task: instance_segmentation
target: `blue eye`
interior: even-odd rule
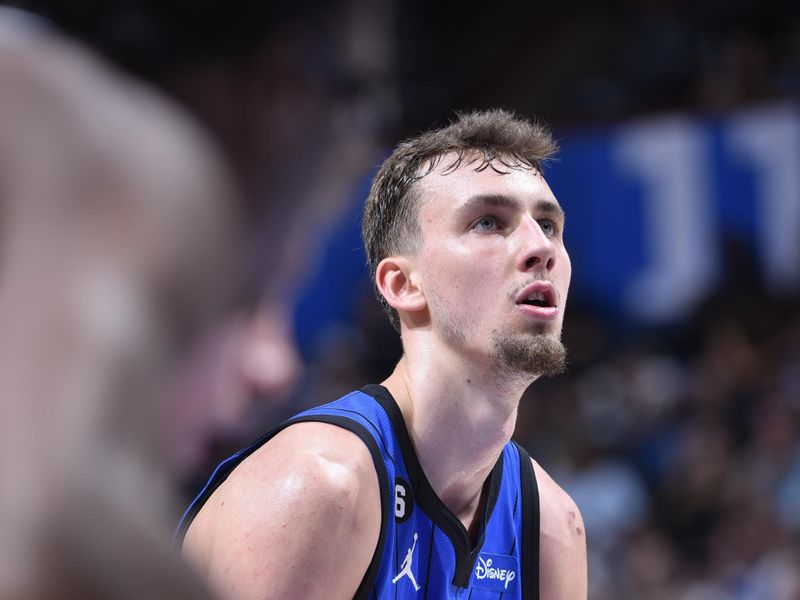
[[[472,229],[479,231],[492,231],[497,230],[499,226],[497,221],[494,217],[488,216],[484,216],[479,219],[473,224]]]
[[[556,224],[552,221],[548,219],[539,220],[539,224],[543,232],[547,236],[555,236],[558,230]]]

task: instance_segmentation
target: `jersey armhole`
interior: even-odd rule
[[[228,476],[240,462],[266,443],[281,431],[294,424],[306,422],[322,422],[343,428],[358,436],[368,449],[377,473],[381,503],[381,523],[378,543],[369,566],[354,596],[354,600],[367,600],[375,583],[385,547],[387,531],[386,523],[389,507],[389,478],[381,451],[375,439],[364,426],[346,416],[324,415],[310,415],[289,420],[264,435],[252,444],[220,464],[207,485],[187,510],[182,519],[175,536],[175,543],[180,547],[191,522],[211,495]]]
[[[515,443],[519,455],[520,465],[520,476],[522,500],[522,527],[521,531],[522,541],[521,545],[522,599],[527,600],[539,600],[540,526],[540,503],[538,486],[531,458],[525,449]]]

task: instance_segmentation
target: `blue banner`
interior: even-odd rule
[[[566,241],[573,260],[573,293],[626,316],[651,323],[682,317],[717,283],[726,266],[720,252],[725,238],[736,238],[752,249],[760,271],[773,291],[796,289],[800,280],[800,113],[795,105],[773,105],[736,113],[713,121],[677,115],[636,121],[600,131],[564,136],[560,158],[547,169],[547,178],[568,215]]]

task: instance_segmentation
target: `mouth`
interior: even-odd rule
[[[516,304],[521,311],[527,315],[538,320],[550,320],[555,319],[558,314],[558,310],[557,296],[553,287],[549,282],[541,281],[537,281],[523,289],[516,297]]]
[[[549,308],[556,308],[557,306],[555,290],[550,282],[538,281],[526,287],[517,295],[516,302],[519,305],[525,305]]]

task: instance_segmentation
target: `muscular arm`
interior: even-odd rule
[[[322,423],[301,423],[287,428],[241,464],[207,502],[187,532],[184,551],[206,574],[212,585],[223,597],[233,599],[352,598],[373,556],[379,536],[381,513],[379,485],[370,453],[358,437],[346,430]]]
[[[571,497],[533,460],[534,468],[540,493],[540,591],[542,600],[585,600],[587,596],[587,563],[585,530],[580,512]]]

